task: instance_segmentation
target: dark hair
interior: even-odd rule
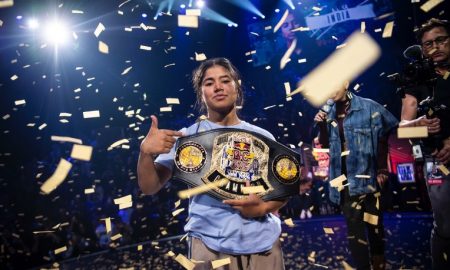
[[[196,93],[196,102],[199,107],[200,112],[205,112],[206,107],[202,99],[202,93],[201,88],[202,84],[206,71],[210,68],[214,66],[222,66],[225,70],[229,72],[232,79],[234,81],[237,88],[237,97],[236,106],[242,106],[243,102],[243,94],[242,87],[240,81],[240,76],[239,72],[235,66],[226,58],[213,58],[205,61],[201,63],[199,67],[198,67],[193,71],[192,80],[193,86]]]
[[[420,44],[422,39],[422,38],[425,33],[437,27],[442,27],[446,30],[447,34],[450,34],[450,25],[447,20],[442,20],[434,18],[432,18],[425,23],[418,29],[416,31],[416,38]]]

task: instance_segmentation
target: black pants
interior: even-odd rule
[[[450,269],[450,175],[446,175],[441,184],[431,185],[427,182],[428,193],[430,198],[434,218],[433,227],[431,235],[431,242],[432,268],[436,270],[445,269]],[[426,163],[424,169],[424,174],[427,179]],[[427,159],[427,162],[433,162],[433,159]]]
[[[357,269],[371,269],[371,259],[375,256],[384,256],[384,235],[383,216],[381,211],[377,205],[377,199],[373,193],[357,196],[350,196],[347,188],[341,193],[341,207],[346,221],[348,233],[347,231],[350,252]],[[364,212],[378,217],[378,222],[376,226],[364,221]]]

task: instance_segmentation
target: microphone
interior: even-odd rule
[[[403,55],[406,59],[413,60],[422,60],[423,58],[423,54],[422,49],[420,45],[411,45],[413,46],[409,46],[403,53]]]
[[[319,110],[327,114],[327,116],[330,112],[335,103],[333,99],[328,99],[326,102]],[[316,128],[318,124],[318,122],[314,123],[314,128]]]

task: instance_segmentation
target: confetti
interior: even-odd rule
[[[290,61],[290,57],[296,47],[297,41],[297,39],[294,39],[292,43],[283,56],[280,61],[280,70],[284,69],[284,68],[289,61]]]
[[[341,151],[341,156],[345,156],[349,155],[350,151],[351,150],[347,150],[342,152]]]
[[[369,179],[372,177],[369,175],[355,175],[356,178],[360,178]]]
[[[140,244],[140,245],[137,246],[137,250],[140,251],[142,251],[143,247],[144,246]]]
[[[14,75],[9,78],[13,81],[19,78],[18,77],[17,75]]]
[[[226,185],[229,181],[228,179],[224,178],[223,178],[219,180],[214,182],[203,185],[193,188],[185,190],[180,191],[179,190],[178,195],[181,199],[185,199],[190,197],[194,195],[198,195],[199,194],[204,193],[214,188],[219,187]]]
[[[172,212],[172,216],[174,216],[174,217],[178,215],[180,213],[186,209],[182,208],[180,209],[178,209]]]
[[[351,81],[360,74],[374,62],[380,55],[381,51],[378,45],[366,34],[356,32],[347,39],[347,46],[344,48],[335,52],[304,78],[300,83],[300,87],[291,93],[292,95],[301,91],[305,98],[313,105],[317,107],[325,103],[327,99],[333,95],[346,81]]]
[[[171,112],[172,111],[172,107],[168,106],[166,107],[160,107],[160,112]]]
[[[166,101],[168,105],[175,104],[180,104],[180,102],[178,98],[166,98]]]
[[[111,218],[109,217],[102,220],[106,221],[105,222],[106,233],[112,232],[111,231],[111,227],[112,229],[111,222]]]
[[[360,31],[361,33],[365,33],[366,25],[364,21],[362,21],[360,27],[361,30]]]
[[[366,222],[373,225],[377,225],[378,223],[378,217],[377,215],[373,215],[369,213],[365,212],[364,213],[364,218],[363,218],[365,222]]]
[[[295,225],[293,222],[292,218],[288,218],[290,219],[285,219],[284,222],[287,226],[292,227],[296,226]]]
[[[1,1],[0,2],[0,8],[10,7],[14,5],[14,1],[12,0],[3,0]]]
[[[402,127],[397,129],[397,137],[401,139],[404,138],[424,138],[428,137],[428,131],[427,126],[421,126],[417,127]]]
[[[111,241],[114,241],[122,237],[123,236],[119,233],[117,234],[116,234],[112,236],[111,237]]]
[[[71,152],[71,156],[72,158],[84,161],[90,161],[92,154],[93,147],[91,146],[76,144],[74,144]]]
[[[99,23],[94,32],[94,35],[98,38],[101,33],[105,30],[105,26],[101,23]]]
[[[191,16],[201,16],[201,9],[186,9],[186,15]]]
[[[72,166],[72,164],[66,160],[64,159],[60,159],[60,161],[55,171],[51,177],[47,179],[45,183],[41,186],[41,190],[44,194],[48,194],[50,193],[58,187],[64,180],[67,176]]]
[[[189,270],[193,270],[195,266],[195,264],[183,255],[182,254],[178,254],[175,259],[175,261],[176,261],[186,269]]]
[[[212,268],[215,269],[225,265],[231,264],[231,261],[229,257],[227,258],[215,260],[211,262],[212,264]]]
[[[23,98],[22,100],[16,100],[15,103],[16,107],[18,105],[22,105],[26,104],[26,102]]]
[[[84,194],[90,194],[95,193],[95,189],[93,188],[88,188],[84,190]]]
[[[247,194],[260,193],[265,192],[265,190],[263,186],[250,186],[248,187],[242,187],[242,192],[243,194]]]
[[[132,201],[132,197],[131,195],[128,195],[114,199],[114,204],[120,204],[127,203]]]
[[[313,148],[313,152],[316,153],[329,153],[329,149],[327,148]]]
[[[178,15],[178,25],[179,27],[198,28],[198,18],[197,16],[187,15]]]
[[[140,48],[142,50],[150,51],[152,48],[149,46],[144,45],[140,45],[139,49]]]
[[[129,140],[125,139],[120,139],[122,140],[119,140],[110,145],[107,149],[109,151],[116,147],[126,143],[129,143]]]
[[[273,33],[277,32],[281,27],[289,14],[289,12],[290,11],[286,10],[280,20],[275,26],[273,29]]]
[[[62,247],[54,250],[54,254],[56,255],[63,252],[67,251],[67,247],[65,246]]]
[[[439,4],[445,1],[443,0],[430,0],[426,2],[427,3],[422,4],[420,8],[425,12],[428,12]]]
[[[82,144],[82,140],[77,138],[62,136],[51,136],[51,140],[54,141],[65,142],[69,142],[77,144]]]
[[[392,21],[387,23],[386,24],[382,34],[382,38],[388,38],[392,36],[393,29],[394,25],[394,22]]]
[[[443,74],[443,79],[446,80],[447,80],[450,75],[450,71],[446,71],[444,75]]]
[[[334,179],[329,182],[330,186],[338,189],[338,191],[342,190],[344,188],[343,183],[346,179],[347,180],[346,176],[343,174],[338,177]]]
[[[100,117],[100,113],[99,110],[94,110],[96,111],[87,111],[83,112],[83,118],[87,119],[88,118],[96,118]]]
[[[289,82],[285,82],[284,85],[286,96],[286,101],[291,101],[292,99],[293,98],[289,96],[291,92],[291,88]]]
[[[109,48],[107,44],[101,41],[99,41],[98,45],[98,49],[101,53],[106,54],[110,53],[109,52]]]
[[[131,67],[127,67],[126,70],[125,68],[121,74],[122,75],[126,75],[132,68],[132,66],[129,66]]]
[[[72,14],[84,14],[84,11],[80,10],[72,10]]]
[[[206,55],[203,53],[199,53],[195,52],[195,60],[198,61],[203,61],[207,59]]]
[[[330,228],[324,227],[323,229],[326,234],[334,234],[334,232],[332,228]]]
[[[439,170],[446,176],[448,176],[450,172],[449,171],[443,164],[442,164],[438,166]]]

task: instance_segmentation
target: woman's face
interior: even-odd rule
[[[238,91],[235,82],[228,71],[223,67],[219,65],[215,65],[207,69],[203,78],[201,86],[202,95],[202,99],[205,104],[208,111],[223,112],[229,111],[231,109],[235,106],[238,95]]]
[[[292,14],[288,14],[288,15],[281,27],[282,35],[286,40],[294,40],[295,38],[295,34],[292,30],[299,27],[299,26],[295,21],[295,19],[293,15]]]

